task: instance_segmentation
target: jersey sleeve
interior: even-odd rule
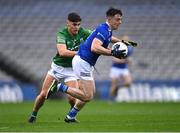
[[[88,37],[92,32],[92,30],[88,29],[84,29],[84,33],[86,37],[87,36]]]
[[[56,40],[56,44],[66,44],[66,42],[65,35],[63,33],[59,32],[57,34]]]
[[[92,32],[90,29],[81,28],[82,34],[83,32],[83,37],[86,39]]]
[[[108,37],[108,32],[106,31],[107,30],[102,27],[98,27],[96,31],[97,32],[96,37],[98,39],[101,41],[102,41],[102,44]]]

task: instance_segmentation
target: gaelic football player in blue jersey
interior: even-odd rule
[[[74,57],[72,62],[73,68],[73,70],[75,74],[79,79],[79,85],[80,89],[70,87],[60,82],[57,86],[58,90],[62,92],[66,93],[80,100],[86,102],[84,103],[91,101],[93,98],[96,90],[95,85],[93,74],[93,69],[99,56],[101,55],[112,56],[119,58],[125,58],[125,51],[117,49],[111,50],[108,46],[110,42],[114,42],[113,43],[121,41],[123,41],[119,39],[114,37],[112,37],[112,31],[118,29],[122,22],[122,14],[121,10],[113,8],[111,8],[107,10],[106,15],[106,22],[99,25],[90,35],[83,44],[81,44],[78,52]],[[80,112],[81,107],[78,100],[77,100],[74,106],[68,113],[65,119],[65,122],[71,123],[72,122],[77,122],[76,117],[76,116],[79,110]],[[136,46],[136,43],[132,42],[127,42],[127,45],[132,45]]]

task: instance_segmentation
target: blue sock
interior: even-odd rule
[[[77,114],[79,110],[74,107],[73,107],[67,115],[72,118],[76,118],[75,117]]]
[[[62,92],[67,92],[68,88],[68,86],[67,86],[63,83],[59,83],[57,86],[58,90]]]

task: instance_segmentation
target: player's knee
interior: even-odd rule
[[[82,100],[85,102],[89,102],[93,99],[93,95],[88,95]]]
[[[38,95],[43,99],[47,98],[46,97],[46,93],[44,92],[42,92]]]
[[[130,87],[132,83],[131,81],[127,81],[127,83],[126,81],[124,85],[127,87]]]

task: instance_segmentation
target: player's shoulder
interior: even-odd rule
[[[100,29],[108,31],[109,27],[107,23],[101,23],[103,24],[99,24],[97,27],[97,29]]]
[[[96,29],[96,31],[102,33],[100,34],[107,35],[108,37],[109,33],[109,30],[110,32],[109,27],[106,23],[101,23],[103,24],[98,25]]]
[[[67,35],[68,33],[67,27],[61,27],[61,29],[60,27],[57,33],[57,34],[62,35]]]
[[[89,28],[80,27],[79,32],[80,33],[84,33],[82,34],[87,33],[89,34],[92,33],[92,30],[88,29]]]

